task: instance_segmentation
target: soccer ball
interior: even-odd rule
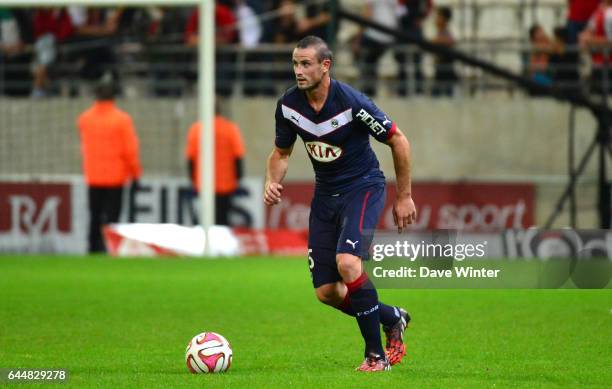
[[[230,368],[232,360],[232,350],[228,341],[222,335],[212,332],[204,332],[195,336],[188,344],[186,350],[186,362],[188,370],[194,374],[203,373],[214,373],[225,372]]]

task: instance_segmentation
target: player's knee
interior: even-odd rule
[[[345,282],[350,282],[358,278],[362,274],[361,260],[360,258],[351,254],[344,253],[340,254],[337,254],[336,259],[338,271],[342,277]]]
[[[319,301],[327,305],[336,306],[341,298],[338,293],[336,285],[328,284],[320,287],[314,290]]]

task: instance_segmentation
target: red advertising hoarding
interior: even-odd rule
[[[25,234],[44,234],[56,232],[70,233],[72,228],[72,204],[71,185],[67,183],[24,183],[0,182],[0,233]]]
[[[418,213],[417,222],[412,228],[417,230],[456,229],[471,232],[485,232],[498,231],[508,228],[528,228],[534,224],[535,210],[535,189],[533,184],[527,183],[454,183],[421,182],[413,183],[412,190]],[[276,229],[303,230],[308,229],[308,219],[313,191],[313,183],[289,182],[284,185],[282,202],[274,207],[266,207],[266,229]],[[390,183],[387,187],[387,199],[379,229],[394,230],[392,207],[395,196],[395,185]]]

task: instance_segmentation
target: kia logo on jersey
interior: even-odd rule
[[[310,142],[305,142],[306,149],[309,155],[317,161],[326,163],[331,162],[339,158],[342,154],[343,150],[339,147],[322,142],[316,141]]]

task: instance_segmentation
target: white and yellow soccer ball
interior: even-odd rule
[[[186,351],[186,364],[189,371],[195,374],[208,373],[214,373],[225,372],[230,368],[232,360],[232,350],[228,341],[222,335],[212,332],[204,332],[197,335],[188,343]]]

